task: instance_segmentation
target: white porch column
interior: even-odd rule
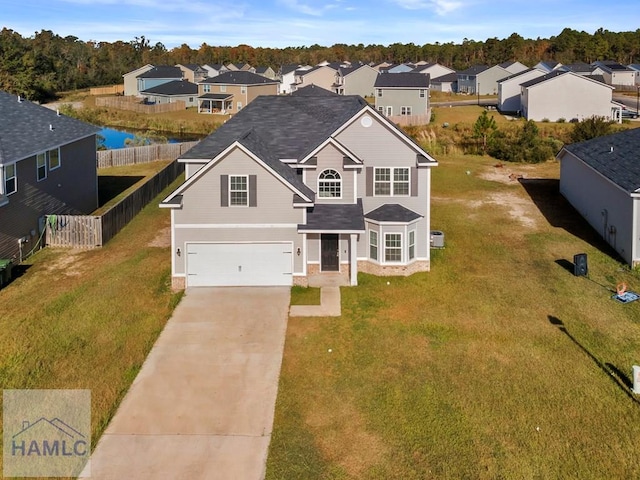
[[[357,234],[350,234],[350,286],[357,286],[357,275],[358,271],[357,266]]]

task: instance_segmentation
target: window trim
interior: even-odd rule
[[[382,98],[383,96],[383,89],[379,88],[377,89],[376,90],[376,95],[378,98]]]
[[[383,257],[383,263],[388,264],[403,264],[403,256],[404,252],[403,245],[403,237],[401,232],[384,232]],[[399,247],[387,247],[387,237],[392,236],[399,236]],[[399,260],[387,260],[387,250],[399,250],[400,258]]]
[[[227,85],[221,84],[220,87],[220,92],[222,93],[226,93],[227,89]]]
[[[411,106],[401,106],[401,116],[411,116],[412,114],[412,110]]]
[[[411,167],[374,167],[373,172],[373,197],[407,197],[411,196]],[[384,181],[376,180],[376,171],[385,169],[389,170],[389,181]],[[407,170],[407,181],[395,182],[395,174],[396,170]],[[395,193],[395,183],[407,183],[407,194],[399,194]],[[382,183],[389,183],[389,194],[383,194],[377,193],[376,186]]]
[[[376,261],[379,261],[379,236],[378,231],[371,229],[369,231],[369,259]],[[375,248],[375,256],[372,255],[372,249]],[[374,238],[375,236],[375,245],[373,241]]]
[[[47,176],[47,156],[48,158],[47,152],[44,152],[36,154],[36,178],[38,182],[46,180]],[[41,169],[43,169],[43,175],[40,174]],[[42,159],[42,164],[39,163]]]
[[[61,167],[61,153],[60,148],[54,148],[56,149],[52,149],[47,152],[47,157],[48,167],[49,171],[55,170]],[[52,168],[51,161],[51,153],[53,152],[57,152],[57,166],[53,167]]]
[[[321,172],[318,176],[317,183],[317,193],[319,198],[326,199],[342,199],[342,176],[339,171],[333,168],[327,168]],[[328,195],[322,195],[322,191],[321,188],[322,182],[333,183],[337,183],[338,196]],[[338,178],[332,179],[325,179],[321,177],[327,172],[335,172]]]
[[[245,85],[241,85],[240,88],[240,93],[242,94],[246,94],[247,92],[247,86]]]
[[[228,175],[228,207],[249,207],[249,175]],[[232,180],[237,178],[243,178],[245,182],[245,190],[232,189]],[[232,193],[242,193],[246,193],[245,203],[241,204],[235,203],[232,202]]]
[[[419,92],[419,97],[421,98],[425,98],[426,96],[426,89],[420,89]]]
[[[4,165],[3,170],[3,182],[2,186],[3,190],[2,195],[8,196],[12,194],[17,192],[18,188],[17,175],[17,170],[16,163]],[[10,177],[7,176],[7,169],[12,166],[13,171],[13,175]],[[13,188],[11,192],[7,187],[10,180],[13,181]]]
[[[416,236],[416,230],[414,229],[408,231],[407,248],[407,256],[408,256],[407,260],[410,261],[415,259],[416,255],[416,246],[415,242]]]
[[[211,85],[209,84],[203,84],[203,93],[210,93],[211,89]]]

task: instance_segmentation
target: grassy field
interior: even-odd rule
[[[638,447],[639,398],[631,394],[631,366],[640,362],[640,302],[624,305],[610,299],[617,282],[626,281],[636,292],[640,287],[639,275],[621,264],[558,194],[558,163],[496,167],[494,159],[470,156],[442,156],[433,177],[432,228],[445,232],[445,249],[432,251],[432,271],[405,278],[380,278],[360,274],[358,287],[342,288],[342,318],[296,319],[289,320],[267,475],[268,479],[618,479],[640,478]],[[574,253],[588,253],[590,277],[575,277],[570,269]],[[509,180],[511,172],[524,177],[523,183]]]
[[[92,444],[96,442],[140,368],[146,356],[180,298],[170,291],[169,213],[158,208],[157,203],[180,183],[181,178],[159,196],[103,248],[88,251],[45,249],[32,257],[17,271],[21,275],[0,291],[0,383],[3,389],[64,389],[71,388],[90,389],[92,397]]]

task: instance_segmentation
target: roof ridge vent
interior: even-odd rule
[[[22,103],[22,99],[20,95],[17,96],[18,103]]]
[[[610,148],[610,153],[613,153],[614,151],[614,146],[611,145]]]
[[[54,126],[51,124],[49,124],[49,130],[52,131],[54,130]]]

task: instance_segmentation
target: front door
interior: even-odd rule
[[[339,251],[338,234],[321,234],[321,271],[339,271]]]

